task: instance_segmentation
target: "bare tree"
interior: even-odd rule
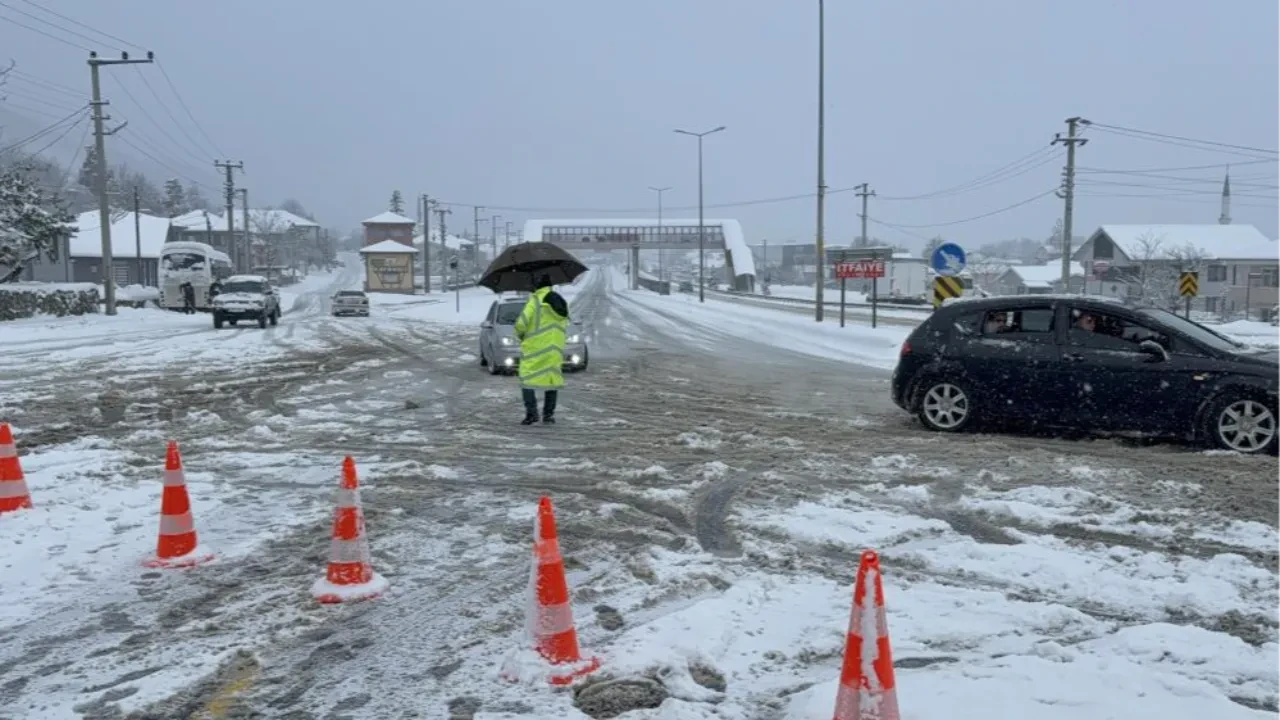
[[[262,265],[269,267],[274,267],[280,264],[281,254],[281,243],[285,242],[285,237],[288,227],[278,214],[269,210],[254,210],[250,212],[249,225],[254,258]]]
[[[1131,295],[1145,303],[1168,309],[1176,309],[1181,301],[1178,285],[1180,274],[1187,271],[1202,272],[1208,258],[1204,251],[1189,243],[1183,246],[1176,246],[1166,243],[1163,236],[1157,236],[1150,231],[1137,238],[1132,248],[1134,255],[1131,259],[1139,266],[1132,274]]]
[[[978,254],[967,259],[966,267],[973,281],[975,287],[989,292],[993,292],[1000,278],[1011,266],[1000,258]]]

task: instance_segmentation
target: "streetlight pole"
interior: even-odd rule
[[[824,275],[825,263],[824,218],[825,194],[826,190],[824,172],[824,89],[825,84],[824,71],[825,58],[824,35],[824,0],[818,0],[818,28],[819,32],[818,49],[818,104],[817,127],[818,134],[817,149],[817,183],[816,232],[815,315],[816,322],[822,322],[824,313]]]
[[[662,194],[672,188],[668,186],[660,187],[649,186],[648,189],[657,193],[658,201],[658,212],[657,216],[658,232],[658,241],[660,245],[663,241],[662,233],[663,207]],[[659,246],[659,281],[665,281],[664,250]]]
[[[705,302],[705,279],[704,275],[705,262],[704,258],[705,252],[704,204],[703,199],[703,138],[708,135],[725,130],[725,125],[700,133],[677,129],[676,133],[697,137],[698,161],[698,225],[699,229],[698,236],[699,258],[699,302]]]

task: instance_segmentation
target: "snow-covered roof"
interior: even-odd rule
[[[387,211],[374,216],[362,221],[362,224],[404,224],[415,225],[416,221],[394,212]]]
[[[1021,265],[1009,267],[1008,271],[1016,274],[1026,287],[1052,287],[1054,283],[1061,282],[1061,262],[1055,262],[1042,265]],[[1071,267],[1071,276],[1076,277],[1084,276],[1082,271],[1073,263]]]
[[[1191,247],[1207,258],[1227,260],[1280,260],[1280,243],[1268,238],[1252,225],[1191,224],[1179,225],[1120,225],[1104,224],[1090,236],[1090,241],[1103,233],[1112,240],[1130,260],[1147,260],[1152,248],[1143,245],[1147,240],[1159,242],[1155,259],[1169,259],[1171,253]]]
[[[281,209],[251,209],[249,211],[249,221],[252,230],[262,232],[269,229],[277,231],[291,227],[308,228],[320,227],[318,223]],[[241,221],[243,210],[236,209],[235,225],[239,225]]]
[[[111,244],[113,257],[117,259],[137,257],[140,243],[142,258],[159,258],[162,247],[168,238],[170,223],[169,218],[157,217],[143,213],[139,214],[139,233],[135,233],[134,212],[113,212],[111,216]],[[89,211],[79,215],[75,224],[75,229],[69,241],[69,252],[72,257],[102,257],[99,211]]]
[[[446,247],[453,250],[461,250],[466,246],[470,246],[475,244],[471,241],[456,235],[448,234],[445,240]],[[438,249],[440,240],[440,234],[438,229],[432,229],[430,232],[431,241],[434,247]],[[412,239],[415,246],[421,247],[423,243],[423,236],[419,234]]]
[[[361,248],[358,253],[365,254],[415,254],[419,252],[416,248],[411,247],[403,243],[393,240],[386,240]]]
[[[245,274],[240,275],[233,275],[228,277],[223,281],[224,283],[241,282],[259,282],[264,283],[268,282],[267,278],[261,275]]]
[[[549,219],[529,220],[524,224],[523,237],[525,242],[542,242],[543,229],[547,227],[588,227],[592,226],[613,227],[658,227],[658,221],[653,218],[609,218],[605,219]],[[731,256],[736,274],[754,276],[756,272],[753,256],[748,246],[740,222],[733,219],[715,219],[705,218],[701,221],[704,226],[719,227],[724,237],[726,248]],[[698,226],[699,219],[663,218],[661,226]]]
[[[185,229],[206,230],[210,222],[214,229],[225,229],[225,218],[220,215],[203,210],[195,210],[170,219],[170,224]]]
[[[231,260],[228,255],[215,249],[208,244],[196,241],[176,241],[165,244],[161,251],[162,256],[169,253],[196,252],[200,253],[215,260],[224,262],[230,266]]]

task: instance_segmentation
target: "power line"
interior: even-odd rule
[[[1187,202],[1207,204],[1216,204],[1220,201],[1216,199],[1189,197],[1190,193],[1178,192],[1149,194],[1137,193],[1080,192],[1079,195],[1097,198],[1133,198],[1155,200],[1175,200],[1179,202]],[[1275,209],[1276,204],[1254,203],[1239,203],[1233,202],[1231,207],[1245,207]]]
[[[1053,161],[1061,154],[1052,148],[1042,147],[1001,167],[963,183],[927,193],[908,196],[881,196],[879,200],[894,201],[920,200],[967,192],[995,184],[1022,174]]]
[[[5,147],[0,148],[0,153],[5,153],[34,141],[54,131],[65,123],[71,121],[88,107],[86,104],[69,115],[25,138]]]
[[[16,8],[2,0],[0,0],[0,8],[8,8],[14,12],[32,19],[39,23],[45,23],[48,27],[57,28],[66,33],[91,42],[97,42],[97,38],[88,36],[81,32],[77,32],[72,29],[66,28],[57,23],[50,22],[39,15],[34,15],[20,8]],[[41,5],[36,5],[38,9]]]
[[[881,220],[875,220],[879,224],[900,229],[913,228],[931,228],[951,226],[971,222],[1007,212],[1053,194],[1059,189],[1055,187],[1013,204],[985,213],[971,217],[940,223],[918,224],[910,224],[892,223]]]
[[[199,150],[203,150],[200,145],[186,130],[182,123],[179,122],[171,111],[168,105],[161,99],[140,69],[135,67],[135,71],[157,103],[191,145],[193,147]],[[208,158],[206,156],[201,162],[207,162]]]
[[[69,88],[21,71],[13,67],[6,75],[10,79],[30,84],[47,90],[51,90],[75,97],[82,100],[87,97],[87,93]]]
[[[207,185],[185,174],[159,159],[153,155],[132,142],[128,138],[123,136],[119,136],[119,140],[159,165],[172,172],[178,177],[186,180],[191,183],[210,191],[217,193],[222,191],[220,189]]]
[[[166,82],[181,106],[205,140],[209,142],[210,147],[215,151],[215,155],[224,157],[227,155],[221,152],[217,145],[211,138],[196,118],[187,105],[166,71],[164,65],[157,63],[156,64]]]
[[[1202,151],[1257,159],[1257,152],[1267,153],[1276,151],[1260,150],[1249,152],[1217,147],[1212,147],[1201,144],[1197,144],[1150,135],[1133,133],[1125,131],[1095,126],[1097,130],[1117,136],[1131,138]]]
[[[86,123],[84,131],[68,164],[60,179],[60,188],[65,188],[70,177],[70,174],[79,157],[81,150],[86,148],[86,142],[92,124]]]
[[[1200,144],[1246,151],[1256,153],[1273,154],[1280,155],[1280,151],[1200,139],[1168,134],[1094,122],[1087,123],[1093,127],[1115,131],[1119,131],[1169,140],[1175,140]]]
[[[89,30],[112,40],[145,52],[146,48],[130,42],[106,32],[93,27],[50,9],[42,6],[32,0],[22,0],[23,2],[39,9],[46,13],[71,23],[79,27]],[[124,46],[118,46],[117,49],[126,50]]]
[[[0,15],[0,19],[22,28],[26,29],[56,41],[82,50],[88,52],[92,52],[91,48],[67,40],[56,36],[42,30],[30,26],[8,17]]]
[[[1142,188],[1178,190],[1198,194],[1216,194],[1220,192],[1220,188],[1215,187],[1199,189],[1189,187],[1187,185],[1217,183],[1217,181],[1209,180],[1198,180],[1188,183],[1176,184],[1144,183],[1128,182],[1112,180],[1089,180],[1081,181],[1091,187],[1098,186],[1137,187]],[[1274,185],[1265,185],[1254,183],[1233,183],[1239,187],[1265,189],[1278,187]],[[1247,193],[1233,193],[1234,197],[1247,197],[1251,196]],[[1256,195],[1260,197],[1271,197],[1267,195]]]
[[[86,122],[88,115],[86,111],[80,118],[73,123],[67,126],[65,130],[51,141],[40,148],[30,153],[32,155],[38,156],[50,149],[54,145],[61,141],[71,132],[82,123]]]
[[[140,103],[120,78],[112,76],[111,79],[125,94],[128,98],[151,124],[178,149],[189,154],[199,163],[205,162],[205,159],[201,158],[177,140],[158,122],[155,119],[142,103]]]
[[[30,102],[34,102],[65,112],[69,111],[74,106],[70,103],[61,101],[56,102],[37,96],[15,91],[11,89],[4,93],[5,97],[13,96]]]
[[[1077,173],[1103,173],[1126,174],[1140,174],[1158,172],[1174,172],[1211,169],[1223,169],[1226,163],[1214,163],[1216,164],[1172,167],[1125,169],[1103,168],[1083,166],[1077,169]],[[1280,159],[1256,159],[1245,161],[1233,161],[1229,164],[1234,167],[1261,164],[1278,163]]]

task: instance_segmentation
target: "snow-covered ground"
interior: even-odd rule
[[[592,368],[567,377],[557,427],[520,428],[517,380],[486,375],[474,354],[477,326],[495,295],[479,288],[428,296],[374,295],[371,318],[331,318],[327,296],[362,282],[355,266],[293,286],[280,327],[213,331],[207,316],[123,309],[119,316],[6,323],[0,365],[0,419],[13,422],[35,508],[0,517],[0,644],[0,717],[65,718],[146,712],[146,717],[419,717],[668,720],[831,717],[859,550],[881,551],[900,705],[909,720],[1142,717],[1229,720],[1275,717],[1278,693],[1275,460],[1180,448],[1009,436],[941,437],[915,429],[887,400],[887,373],[909,327],[819,326],[798,315],[724,301],[630,291],[617,271],[596,271],[562,291],[592,340]],[[582,646],[604,660],[596,680],[574,693],[498,678],[522,646],[532,518],[541,493],[554,496]],[[332,492],[345,454],[358,459],[375,568],[392,582],[386,597],[358,606],[320,607],[307,593],[327,559]],[[155,546],[165,441],[182,445],[197,532],[218,560],[183,572],[142,568]]]
[[[1245,344],[1261,347],[1275,347],[1280,346],[1280,329],[1269,323],[1245,320],[1238,320],[1230,323],[1211,325],[1209,327],[1234,339]]]

